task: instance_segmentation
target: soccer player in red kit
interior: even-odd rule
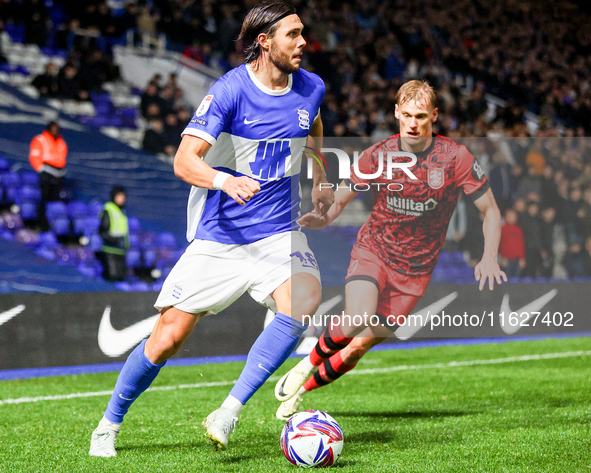
[[[327,215],[322,217],[313,212],[304,215],[299,221],[303,228],[321,229],[335,220],[350,201],[362,190],[372,189],[375,202],[370,217],[360,230],[353,248],[345,286],[345,314],[376,314],[384,323],[377,326],[361,326],[330,325],[310,354],[278,381],[274,394],[282,403],[277,413],[277,418],[286,419],[296,412],[304,393],[327,384],[354,368],[358,361],[369,349],[387,339],[398,322],[413,310],[428,285],[446,235],[447,227],[462,190],[484,215],[483,231],[485,239],[485,247],[482,259],[475,267],[475,277],[482,290],[488,280],[490,290],[507,278],[497,262],[500,234],[500,214],[483,170],[467,148],[444,136],[432,136],[432,124],[437,120],[436,93],[425,81],[411,80],[398,90],[395,114],[400,123],[400,133],[374,145],[364,152],[358,162],[359,174],[352,166],[350,182],[342,181],[336,194],[336,200]],[[394,162],[409,163],[410,152],[416,156],[416,163],[407,167],[394,168],[387,166],[388,152],[406,152],[408,156],[392,156]],[[359,177],[373,175],[378,176],[371,179]]]

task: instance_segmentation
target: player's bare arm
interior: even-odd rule
[[[493,291],[495,280],[498,284],[502,284],[502,280],[507,281],[507,276],[499,267],[497,259],[501,230],[500,220],[501,222],[500,212],[497,206],[493,195],[490,188],[483,195],[474,201],[477,208],[484,214],[483,231],[485,241],[485,245],[482,260],[475,266],[475,278],[479,283],[479,288],[482,292],[488,278],[489,289]]]
[[[326,187],[321,189],[319,184],[327,182],[325,170],[313,159],[313,189],[311,195],[315,213],[319,216],[325,216],[331,207],[335,200],[335,196],[332,189]],[[320,114],[314,121],[311,128],[310,133],[306,141],[307,146],[318,150],[322,148],[323,126]]]
[[[210,189],[220,189],[225,192],[237,202],[241,205],[245,205],[245,202],[250,200],[260,189],[260,185],[257,181],[246,176],[236,177],[230,175],[216,170],[210,167],[203,159],[203,158],[211,146],[208,142],[200,138],[189,135],[184,135],[181,142],[174,159],[174,172],[176,176],[188,183],[195,186]]]
[[[348,189],[344,180],[338,185],[342,188],[336,193],[336,198],[333,204],[325,215],[320,216],[314,211],[304,215],[297,221],[303,228],[307,228],[315,230],[323,228],[331,224],[342,212],[346,205],[350,202],[357,196],[358,192]]]

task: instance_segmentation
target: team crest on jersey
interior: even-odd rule
[[[442,187],[444,183],[444,170],[440,168],[432,168],[434,169],[429,169],[428,174],[428,183],[430,187],[434,189],[438,189]]]
[[[310,129],[310,120],[308,111],[304,110],[297,109],[298,116],[299,122],[299,126],[303,129],[307,130]]]
[[[198,117],[204,115],[208,110],[214,97],[214,95],[209,95],[205,96],[194,115]]]

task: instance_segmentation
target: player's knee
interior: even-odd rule
[[[182,344],[182,340],[170,333],[159,335],[151,346],[150,353],[147,354],[149,358],[157,363],[161,363],[175,354],[180,348]]]
[[[303,284],[301,285],[292,285],[291,298],[292,312],[296,312],[303,315],[314,315],[321,301],[321,288],[319,284]]]

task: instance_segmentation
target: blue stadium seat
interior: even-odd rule
[[[41,246],[43,247],[38,248],[35,252],[37,255],[47,260],[51,261],[55,261],[57,257],[56,258],[55,250],[50,248],[45,247]]]
[[[51,248],[55,248],[59,246],[59,243],[54,233],[52,232],[44,232],[39,234],[39,244],[44,247]]]
[[[445,251],[441,251],[439,255],[438,264],[446,265],[450,263],[452,261],[450,253],[449,253]]]
[[[95,260],[94,255],[94,253],[90,248],[86,247],[80,247],[75,249],[78,260],[82,262],[87,262]]]
[[[10,166],[8,161],[5,159],[1,157],[0,158],[0,173],[5,173],[9,171],[10,170]]]
[[[39,186],[39,177],[37,173],[33,171],[21,171],[21,180],[23,184],[23,185],[27,185],[37,187]]]
[[[78,271],[84,275],[88,277],[96,278],[101,276],[103,270],[101,265],[95,260],[88,261],[84,261],[80,263],[77,267]]]
[[[130,249],[131,248],[138,248],[140,239],[138,234],[136,233],[130,233],[129,238]]]
[[[86,203],[82,201],[72,201],[67,204],[67,210],[69,218],[77,218],[86,217],[88,214],[88,207]]]
[[[41,192],[39,188],[34,186],[29,185],[25,185],[19,189],[16,193],[14,202],[19,206],[25,201],[38,203],[41,198]]]
[[[126,292],[131,292],[132,290],[130,283],[126,281],[115,282],[115,287],[119,290]]]
[[[176,248],[176,240],[173,234],[169,232],[162,232],[164,233],[160,233],[157,237],[157,247],[162,249],[166,248],[168,249],[172,249]]]
[[[98,217],[82,217],[73,219],[73,230],[75,235],[83,235],[88,237],[91,235],[97,234],[100,226],[100,221]]]
[[[141,224],[139,220],[135,217],[129,217],[128,220],[128,224],[130,233],[140,233],[141,231]]]
[[[46,205],[46,216],[49,222],[51,222],[57,218],[67,218],[67,208],[65,203],[60,201],[56,201],[54,202],[48,202]]]
[[[143,257],[143,266],[147,268],[151,268],[155,266],[157,257],[156,251],[152,249],[145,249],[142,251]]]
[[[128,267],[135,268],[141,267],[141,254],[139,250],[138,249],[134,249],[132,248],[127,252],[126,257],[126,262]]]
[[[22,220],[36,220],[38,216],[38,206],[36,202],[26,201],[20,204],[20,212]]]
[[[1,182],[5,188],[15,187],[20,187],[22,184],[21,178],[19,174],[15,172],[5,172],[0,175]]]
[[[66,217],[57,217],[51,220],[50,219],[51,226],[54,232],[58,236],[66,236],[70,235],[71,231],[70,226],[70,220]]]
[[[103,203],[96,201],[91,201],[88,205],[88,209],[89,215],[97,216],[98,217],[101,213],[103,209],[104,205]]]
[[[138,292],[146,292],[151,290],[150,285],[146,282],[142,281],[138,281],[131,284],[131,291]]]

